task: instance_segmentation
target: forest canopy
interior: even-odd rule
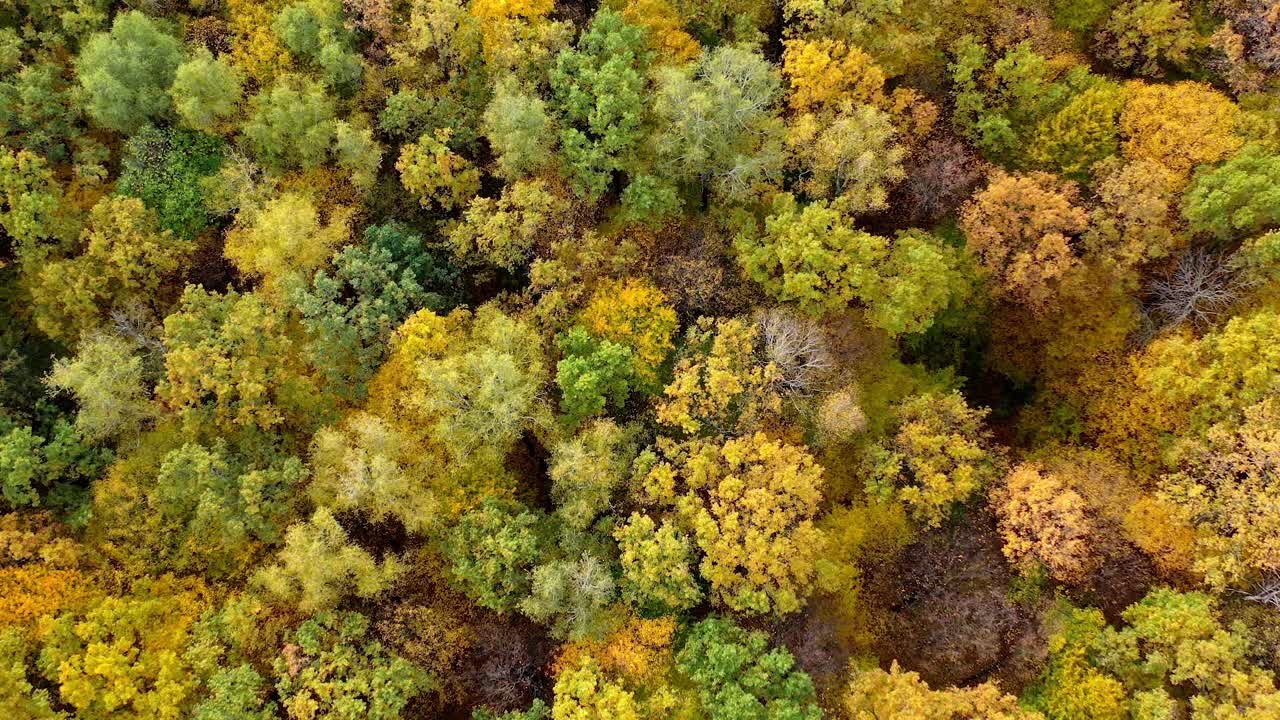
[[[0,0],[0,713],[20,720],[1279,720],[1280,666],[1280,1],[1251,0]]]

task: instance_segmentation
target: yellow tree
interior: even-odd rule
[[[645,387],[652,387],[657,381],[662,367],[674,346],[673,337],[678,325],[675,311],[664,292],[646,279],[628,279],[623,281],[607,280],[599,285],[577,320],[588,332],[599,338],[628,346],[632,349],[633,371]]]
[[[992,495],[1004,543],[1004,552],[1013,564],[1027,571],[1033,570],[1037,564],[1043,566],[1053,578],[1066,582],[1079,581],[1097,559],[1091,551],[1092,522],[1085,498],[1060,475],[1047,470],[1038,463],[1030,462],[1016,466]]]
[[[990,681],[971,687],[936,690],[930,688],[917,673],[902,671],[895,660],[888,672],[880,669],[855,670],[844,694],[844,708],[850,720],[967,720],[980,718],[984,720],[1044,720],[1040,713],[1023,708],[1015,697],[1004,693]]]
[[[1075,185],[1043,172],[1012,175],[997,170],[987,188],[977,194],[962,213],[961,224],[969,245],[992,275],[1000,293],[1036,312],[1043,312],[1054,304],[1059,279],[1077,263],[1069,242],[1086,229],[1088,215],[1078,204],[1078,192]]]
[[[235,227],[227,233],[224,253],[241,272],[262,278],[266,288],[272,291],[283,291],[290,282],[303,281],[327,262],[335,250],[349,239],[351,213],[342,207],[332,211],[324,224],[312,198],[297,192],[286,192],[268,201],[262,207],[252,206],[242,209],[237,216]]]
[[[1171,174],[1176,188],[1182,189],[1196,165],[1220,161],[1238,150],[1244,142],[1234,133],[1240,110],[1231,99],[1204,83],[1184,81],[1179,83],[1150,85],[1134,81],[1129,88],[1129,100],[1120,117],[1123,155],[1132,160],[1151,160],[1164,166]]]
[[[697,440],[680,443],[661,438],[656,449],[637,460],[643,497],[649,502],[671,508],[679,522],[688,529],[702,555],[698,570],[711,587],[713,603],[741,613],[786,615],[799,609],[814,586],[817,562],[825,547],[825,535],[813,522],[822,498],[822,469],[805,448],[770,439],[763,432],[741,438]]]

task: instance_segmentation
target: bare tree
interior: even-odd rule
[[[1242,593],[1245,599],[1254,602],[1267,605],[1280,609],[1280,572],[1272,571],[1254,584],[1251,590]]]
[[[779,308],[773,308],[759,313],[757,319],[761,332],[765,360],[774,364],[780,372],[779,389],[786,394],[809,395],[819,390],[833,364],[826,338],[814,322]]]
[[[1184,254],[1173,271],[1167,277],[1152,282],[1147,289],[1148,297],[1145,308],[1156,330],[1177,327],[1188,321],[1198,326],[1208,325],[1220,317],[1237,299],[1243,284],[1223,257],[1199,248],[1192,248]]]

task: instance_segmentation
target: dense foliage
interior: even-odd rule
[[[492,720],[1276,720],[1280,715],[1280,1],[1249,0],[0,0],[0,566],[0,712],[18,720],[385,720],[421,718]]]

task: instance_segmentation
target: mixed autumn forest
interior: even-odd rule
[[[1280,720],[1280,3],[1275,0],[0,0],[0,716],[24,720]]]

